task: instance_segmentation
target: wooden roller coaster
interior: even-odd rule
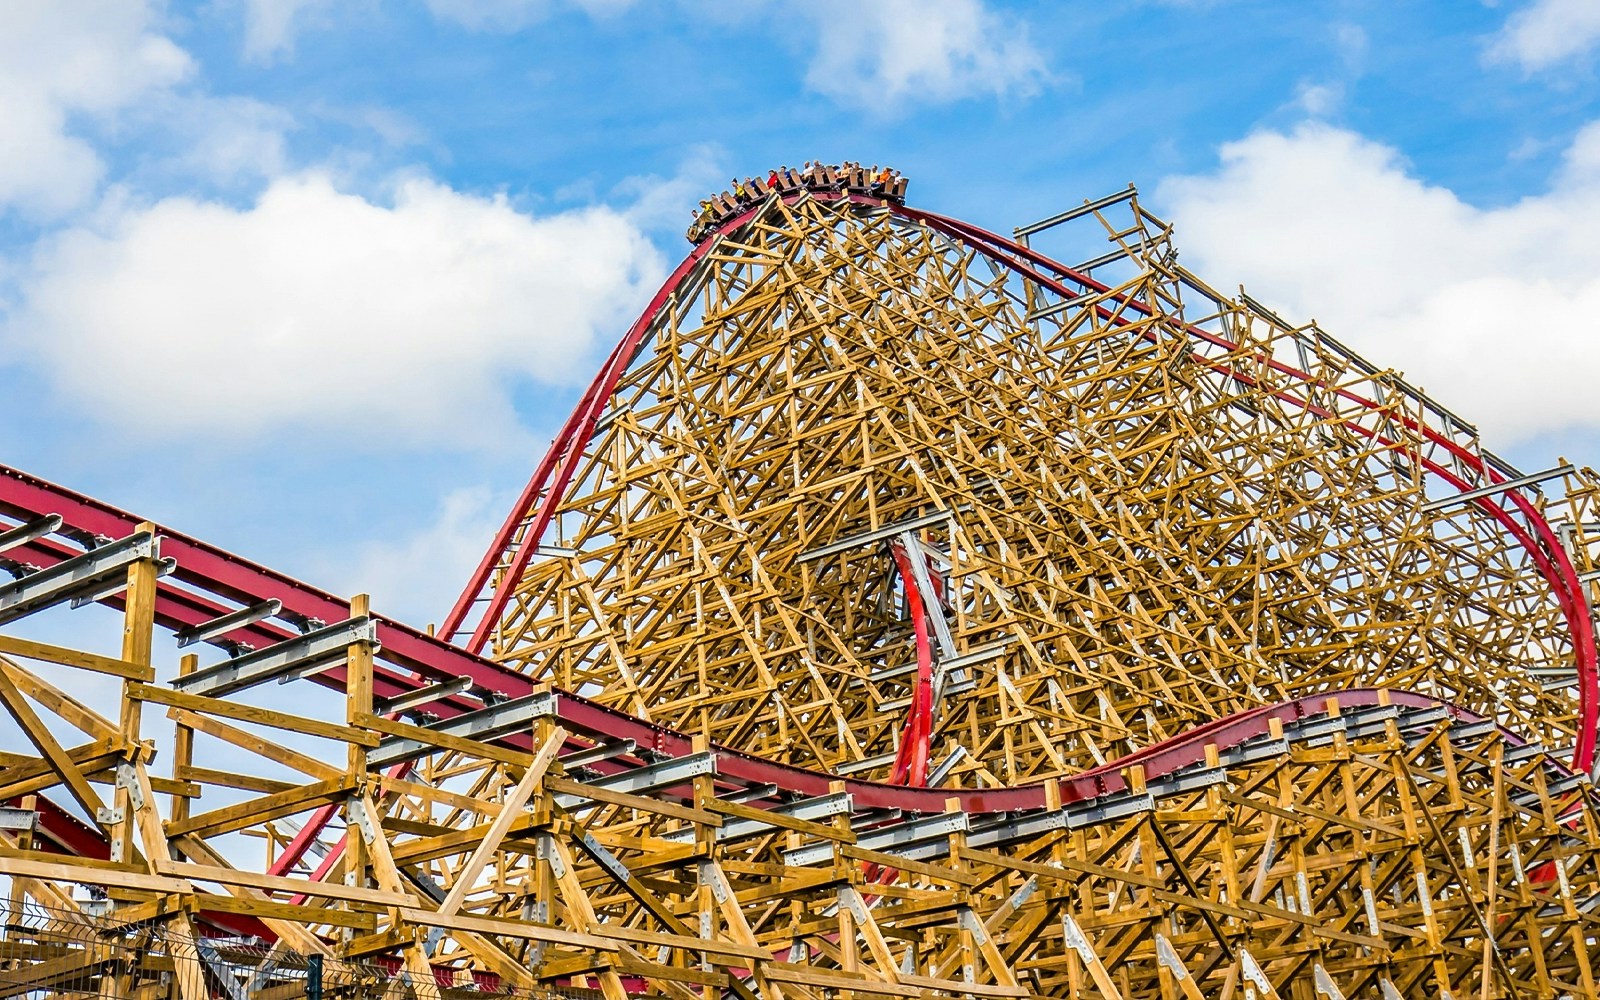
[[[0,768],[0,871],[10,883],[0,950],[0,995],[253,1000],[375,994],[863,1000],[870,997],[1339,998],[1596,997],[1600,949],[1600,806],[1591,784],[1600,693],[1591,598],[1600,573],[1600,476],[1570,465],[1526,476],[1482,449],[1472,425],[1312,326],[1292,326],[1250,298],[1219,293],[1177,264],[1169,229],[1128,190],[1018,231],[1012,240],[856,191],[774,190],[700,241],[603,366],[436,636],[22,472],[0,468],[0,697],[14,726]],[[70,608],[94,603],[121,611],[122,648],[96,651],[27,639],[22,619],[74,621]],[[1088,231],[1099,246],[1076,268],[1045,255]],[[111,685],[111,711],[84,693]]]

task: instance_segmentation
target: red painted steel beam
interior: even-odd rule
[[[1084,774],[1060,780],[1064,802],[1078,801],[1123,787],[1116,770],[1132,762],[1146,763],[1152,775],[1164,774],[1202,758],[1206,739],[1226,737],[1234,742],[1265,732],[1270,718],[1288,721],[1323,711],[1326,695],[1316,695],[1254,710],[1199,727],[1183,735]],[[164,554],[178,557],[176,576],[193,586],[212,590],[211,572],[226,575],[214,585],[232,600],[247,604],[277,596],[289,609],[346,607],[345,603],[319,590],[178,533],[162,529]],[[107,535],[125,534],[143,519],[0,465],[0,510],[25,520],[52,512],[61,514],[68,528],[94,528]],[[1045,801],[1043,785],[955,790],[904,787],[848,778],[844,783],[860,808],[900,809],[917,813],[943,813],[946,798],[954,794],[967,812],[978,814],[1043,808]],[[694,752],[692,737],[566,692],[556,692],[555,714],[566,728],[604,742],[633,739],[642,751],[680,757]],[[464,665],[502,690],[521,684],[512,694],[531,692],[531,683],[508,668],[375,615],[391,636],[413,637],[408,660],[422,667],[419,678],[397,673],[386,674],[388,688],[414,690]],[[729,785],[771,785],[806,796],[827,794],[835,775],[759,758],[734,748],[717,746],[720,780]],[[1340,703],[1349,707],[1377,704],[1378,692],[1366,689],[1339,694]],[[446,719],[476,706],[454,698],[427,707]],[[1421,706],[1439,704],[1426,696],[1396,692],[1392,696],[1397,704]],[[317,682],[342,689],[342,667],[317,675]],[[524,749],[530,745],[530,734],[519,732],[500,742]],[[618,760],[618,766],[630,766],[641,758]],[[1458,717],[1476,718],[1453,708]],[[95,517],[80,522],[86,511]]]

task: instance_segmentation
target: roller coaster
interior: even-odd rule
[[[438,630],[415,627],[69,489],[0,466],[0,699],[15,728],[0,763],[0,867],[10,899],[0,947],[0,995],[255,1000],[344,995],[850,1000],[878,997],[1248,998],[1595,997],[1600,944],[1600,812],[1593,788],[1600,692],[1592,598],[1600,575],[1600,476],[1573,464],[1526,475],[1484,449],[1472,424],[1311,324],[1294,326],[1246,294],[1220,293],[1178,263],[1171,230],[1128,189],[1003,236],[866,192],[803,186],[761,191],[700,238],[607,358]],[[98,651],[25,638],[12,623],[95,604],[121,613],[122,648]],[[82,692],[115,687],[116,713],[97,712]],[[286,711],[277,684],[306,692]]]

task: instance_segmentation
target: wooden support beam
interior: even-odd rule
[[[376,747],[380,739],[376,736],[350,727],[297,716],[289,713],[236,703],[228,700],[190,694],[140,683],[129,684],[129,697],[137,701],[160,704],[198,714],[209,715],[308,735],[361,747]]]
[[[441,916],[451,916],[459,911],[467,895],[500,846],[504,838],[539,784],[569,735],[565,729],[557,727],[545,740],[518,782],[506,795],[498,814],[466,863],[455,874],[456,880],[445,900],[438,906]]]

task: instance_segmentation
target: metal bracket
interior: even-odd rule
[[[445,735],[487,741],[515,732],[526,731],[535,719],[555,713],[556,696],[548,692],[540,692],[520,698],[506,701],[429,725],[425,728]],[[433,744],[401,737],[390,737],[382,741],[368,756],[369,765],[375,769],[385,767],[435,752]]]
[[[1420,508],[1425,513],[1433,512],[1441,509],[1536,484],[1575,473],[1577,468],[1570,464],[1449,496],[1443,497],[1423,503]]]
[[[1159,965],[1167,969],[1173,976],[1181,981],[1188,978],[1189,974],[1188,970],[1177,954],[1170,942],[1164,935],[1157,933],[1155,937],[1157,961]]]
[[[954,510],[941,510],[849,536],[829,544],[804,552],[796,558],[796,562],[803,563],[820,559],[873,543],[887,540],[901,533],[948,522],[957,511],[964,509],[959,507]]]
[[[201,937],[195,940],[195,947],[205,964],[212,973],[215,980],[221,983],[230,1000],[249,1000],[230,967],[221,958],[215,946]]]
[[[146,803],[135,767],[131,764],[124,762],[118,764],[115,770],[115,778],[116,786],[127,790],[130,804],[137,810],[144,808]]]
[[[1275,994],[1273,987],[1262,969],[1250,953],[1243,948],[1239,949],[1239,958],[1242,977],[1264,993]]]
[[[98,588],[71,598],[68,606],[74,610],[106,600],[127,589],[128,582],[125,576],[116,573],[109,581]],[[161,579],[171,574],[176,570],[177,562],[174,557],[156,559],[156,576]]]
[[[820,822],[837,815],[850,814],[855,810],[851,793],[833,793],[773,807],[769,811],[776,815],[812,822]],[[716,832],[718,842],[738,840],[771,832],[777,826],[756,820],[728,817]],[[691,826],[662,834],[661,839],[671,842],[684,844],[693,842],[695,831]]]
[[[1075,920],[1069,913],[1063,912],[1061,918],[1063,933],[1064,943],[1078,953],[1081,960],[1086,964],[1096,963],[1098,959],[1087,937]]]
[[[970,819],[966,813],[946,813],[905,821],[858,838],[857,845],[863,849],[894,854],[914,860],[942,855],[948,851],[948,838],[951,834],[968,832]],[[796,866],[811,866],[829,861],[832,857],[833,842],[823,841],[783,852],[784,864]]]
[[[0,588],[0,624],[13,621],[51,606],[77,598],[96,594],[121,573],[124,587],[127,567],[141,560],[159,558],[159,538],[145,530],[29,574]]]
[[[622,756],[633,754],[637,751],[637,742],[631,738],[614,743],[603,744],[584,750],[561,756],[560,760],[563,766],[569,768],[581,767]]]
[[[1286,755],[1289,751],[1289,744],[1286,738],[1273,739],[1268,736],[1251,740],[1220,751],[1219,759],[1224,767],[1246,765],[1262,760]]]
[[[17,527],[0,533],[0,553],[36,540],[60,529],[64,520],[59,514],[50,513],[27,522]]]
[[[1024,906],[1037,892],[1039,888],[1039,880],[1037,875],[1028,878],[1008,899],[1006,905],[1013,912]]]
[[[1313,963],[1313,973],[1315,990],[1332,1000],[1347,1000],[1338,988],[1321,963]]]
[[[583,833],[578,841],[580,847],[617,881],[625,886],[632,878],[631,870],[618,858],[588,833]]]
[[[36,810],[11,807],[0,807],[0,830],[21,833],[30,832],[37,828],[38,814]]]
[[[374,843],[377,839],[377,831],[372,817],[367,811],[364,798],[352,797],[348,801],[348,814],[358,827],[363,840],[367,843]]]
[[[1159,799],[1200,790],[1228,782],[1225,767],[1191,767],[1148,781],[1147,790],[1152,797]]]
[[[1135,795],[1131,793],[1105,797],[1066,807],[1066,825],[1072,830],[1155,810],[1154,797],[1150,794]]]
[[[364,642],[378,648],[376,623],[366,615],[307,633],[173,679],[171,685],[180,691],[214,697],[220,697],[291,674],[303,674],[327,667],[345,658],[351,645]]]
[[[550,867],[553,875],[558,879],[564,877],[568,871],[559,853],[555,848],[552,836],[547,833],[541,833],[537,839],[537,857],[545,861]]]
[[[467,692],[473,685],[472,677],[462,676],[439,683],[426,686],[396,696],[381,702],[380,709],[383,714],[399,713],[420,706],[427,705],[442,699]]]
[[[282,611],[282,603],[277,599],[270,599],[246,608],[220,616],[209,621],[176,632],[177,646],[181,648],[218,637],[238,629],[277,615]]]
[[[684,784],[696,776],[716,774],[716,754],[708,752],[668,760],[643,767],[626,770],[585,783],[594,787],[626,794],[640,795]],[[579,793],[560,793],[555,800],[563,808],[570,809],[591,800]]]
[[[715,862],[708,860],[699,862],[697,869],[697,877],[700,884],[711,889],[714,899],[719,903],[727,903],[733,896],[731,887]]]

